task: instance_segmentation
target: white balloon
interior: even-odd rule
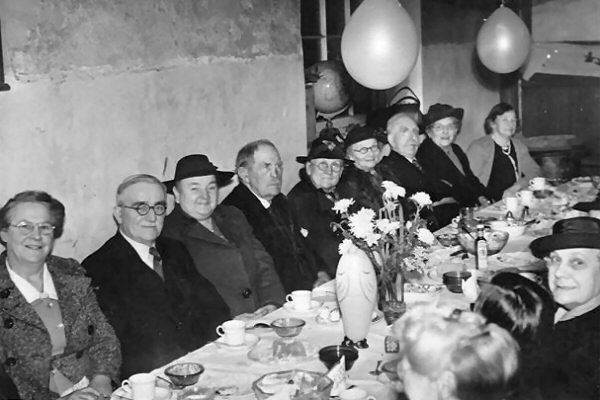
[[[531,42],[530,34],[525,24],[520,17],[507,7],[500,7],[493,13],[482,26],[478,34],[476,47],[478,55],[482,63],[489,69],[498,73],[509,73],[518,69],[525,61],[529,53]]]
[[[405,10],[397,0],[365,0],[355,11],[343,32],[341,43],[341,50],[342,58],[347,70],[354,80],[367,88],[383,90],[393,87],[405,80],[415,65],[419,51],[417,31],[413,21]]]

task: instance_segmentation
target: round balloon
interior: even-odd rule
[[[482,26],[477,37],[476,49],[481,62],[489,69],[498,73],[509,73],[518,69],[525,61],[529,53],[531,40],[529,32],[526,25],[519,16],[507,7],[500,7],[493,13]]]
[[[315,109],[320,112],[326,114],[335,113],[346,108],[350,100],[352,82],[341,61],[330,60],[328,61],[322,61],[318,62],[307,69],[307,74],[319,77],[313,85],[313,89],[315,102]]]
[[[365,0],[355,11],[343,32],[341,43],[341,51],[343,62],[352,78],[360,84],[368,88],[381,90],[393,87],[405,80],[414,66],[418,56],[419,48],[417,32],[413,21],[398,0]]]

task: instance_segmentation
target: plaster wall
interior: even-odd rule
[[[555,0],[545,1],[539,0],[533,2],[532,13],[532,39],[537,42],[568,41],[600,41],[600,1],[596,0]]]
[[[280,150],[285,165],[284,192],[297,182],[297,167],[293,157],[304,153],[306,138],[303,73],[299,29],[299,7],[295,0],[215,0],[207,1],[185,0],[80,0],[76,1],[7,0],[0,2],[5,63],[10,91],[0,93],[0,169],[4,171],[0,194],[1,204],[16,193],[28,189],[47,190],[66,205],[67,220],[63,237],[56,243],[55,254],[82,259],[102,244],[116,229],[111,217],[115,187],[126,176],[136,173],[149,173],[165,180],[173,178],[176,161],[184,155],[197,152],[206,153],[217,166],[224,170],[233,169],[236,151],[245,143],[263,137],[273,140]]]

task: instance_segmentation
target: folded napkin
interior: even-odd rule
[[[347,377],[346,378],[345,361],[345,356],[342,356],[337,364],[334,365],[326,375],[328,377],[333,381],[333,386],[330,395],[331,397],[338,396],[342,392],[347,389],[348,385],[346,381]]]

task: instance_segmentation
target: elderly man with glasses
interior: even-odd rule
[[[203,345],[208,341],[214,339],[216,326],[229,318],[229,309],[213,285],[197,272],[191,257],[182,243],[160,236],[166,213],[166,187],[152,175],[134,175],[125,179],[118,187],[113,215],[118,227],[118,232],[82,263],[92,280],[100,306],[114,329],[121,344],[123,361],[121,377],[126,378],[135,373],[146,372],[165,364]]]
[[[332,231],[331,224],[336,216],[332,208],[335,201],[339,199],[336,188],[342,174],[345,162],[345,156],[340,142],[319,137],[313,141],[307,156],[298,156],[295,160],[305,166],[299,172],[300,180],[287,195],[290,205],[297,215],[299,224],[308,244],[320,259],[319,264],[325,266],[329,276],[335,276],[337,265],[339,260],[338,245],[342,239]]]

